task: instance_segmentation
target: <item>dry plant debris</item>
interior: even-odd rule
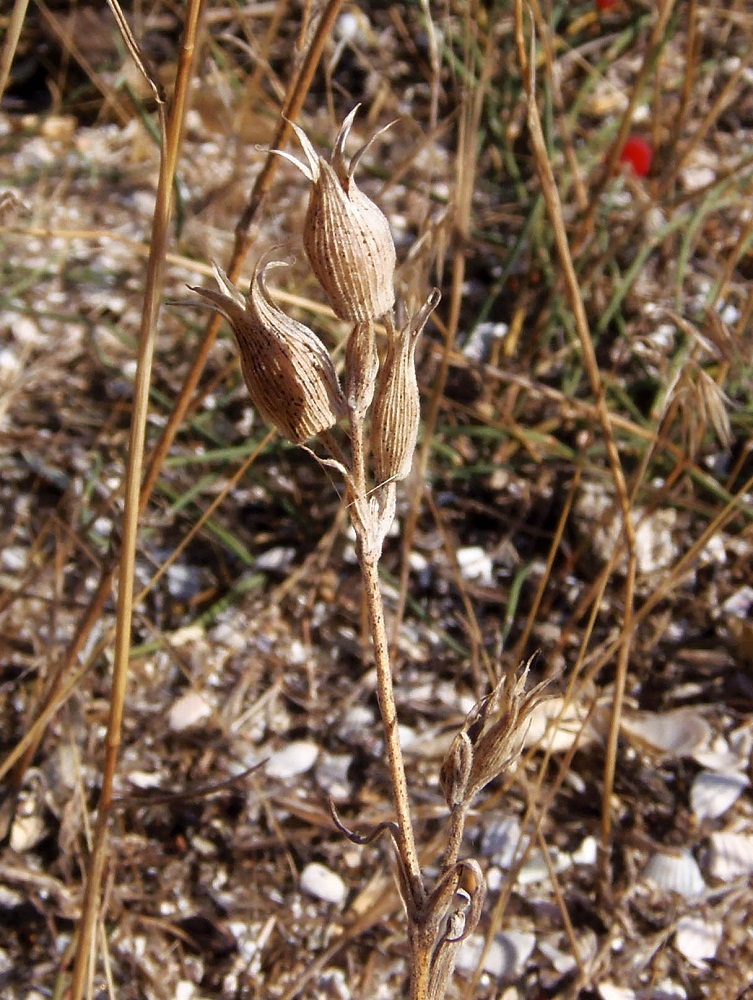
[[[629,563],[617,494],[531,146],[513,12],[509,5],[343,7],[298,123],[317,149],[329,148],[334,127],[361,101],[350,139],[354,149],[391,122],[359,163],[358,188],[381,207],[397,248],[399,292],[415,312],[434,283],[444,300],[415,349],[425,459],[395,489],[400,536],[385,538],[382,578],[395,658],[399,727],[417,832],[431,859],[452,781],[440,784],[440,767],[473,707],[521,660],[540,648],[538,674],[559,676],[531,716],[518,766],[482,791],[468,816],[461,856],[477,858],[487,891],[478,927],[459,950],[451,997],[741,998],[753,981],[753,802],[751,798],[753,414],[750,197],[753,178],[753,19],[747,6],[588,1],[535,15],[538,106],[612,431],[624,472],[636,542],[633,623],[612,795],[610,853],[601,854],[603,786]],[[267,432],[247,399],[229,335],[212,343],[197,394],[169,450],[141,523],[136,568],[138,599],[93,995],[123,998],[392,997],[407,995],[405,924],[387,844],[353,845],[331,824],[329,797],[346,827],[362,833],[394,818],[372,671],[364,656],[359,573],[335,474]],[[67,983],[97,794],[109,700],[114,602],[107,600],[61,681],[62,699],[23,774],[13,765],[118,549],[135,360],[158,164],[153,107],[103,5],[29,8],[0,112],[0,530],[0,747],[5,835],[0,851],[0,997],[47,997]],[[209,285],[208,260],[228,265],[235,227],[275,133],[284,92],[317,24],[307,5],[211,5],[183,138],[147,431],[149,449],[160,439],[204,333],[185,286]],[[317,334],[340,368],[345,326],[324,304],[301,245],[309,183],[281,162],[254,229],[251,264],[281,246],[290,268],[274,272],[274,303]],[[174,77],[182,10],[159,2],[133,10],[134,32],[168,90]],[[619,137],[641,136],[654,154],[646,177],[620,165]],[[378,335],[379,356],[414,346]]]

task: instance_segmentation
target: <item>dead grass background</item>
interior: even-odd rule
[[[457,978],[458,997],[633,996],[736,997],[753,982],[748,875],[725,882],[709,873],[714,833],[752,834],[750,789],[718,818],[698,818],[690,796],[699,761],[626,736],[617,742],[609,830],[602,820],[610,706],[624,679],[626,714],[686,708],[717,739],[745,730],[751,711],[751,275],[753,107],[753,20],[744,1],[721,7],[689,2],[536,8],[538,105],[597,369],[589,371],[531,144],[512,6],[374,4],[343,8],[298,120],[323,148],[352,104],[363,100],[363,134],[398,118],[364,163],[364,183],[392,220],[410,289],[413,271],[428,264],[445,297],[438,324],[423,344],[424,460],[402,494],[403,535],[388,554],[399,666],[398,694],[419,828],[429,843],[442,805],[437,768],[452,733],[497,672],[538,647],[545,672],[560,670],[569,711],[601,722],[554,754],[532,745],[525,767],[491,790],[468,827],[468,849],[491,871],[483,934],[507,962],[467,963]],[[391,815],[375,717],[374,677],[362,658],[358,577],[335,486],[307,455],[270,439],[248,409],[229,337],[223,329],[207,357],[141,520],[136,565],[137,603],[93,996],[139,997],[400,997],[405,981],[404,923],[384,850],[352,847],[333,829],[325,804],[331,793],[350,824],[368,826]],[[0,743],[6,837],[0,858],[0,997],[62,996],[71,968],[111,690],[113,599],[87,623],[87,608],[117,562],[132,388],[158,164],[154,106],[103,4],[56,4],[27,11],[0,118],[3,278],[0,300],[0,585]],[[180,158],[147,427],[147,453],[159,443],[205,334],[202,316],[182,302],[211,257],[225,264],[291,77],[307,53],[320,8],[282,3],[208,6]],[[336,342],[339,335],[289,234],[305,208],[304,183],[281,167],[252,226],[249,262],[279,243],[296,256],[287,301]],[[169,94],[184,12],[162,0],[129,8],[135,34]],[[700,896],[671,892],[644,876],[660,848],[692,851],[707,880]],[[724,927],[714,959],[696,964],[675,943],[679,920],[697,914]],[[515,819],[548,869],[537,881],[502,863],[505,823]],[[345,880],[342,906],[302,892],[300,873],[315,860]],[[640,179],[616,162],[626,132],[643,134],[655,150],[650,176]],[[34,758],[19,769],[20,746],[53,692],[53,707]],[[630,504],[636,524],[635,587],[631,593],[619,502]],[[311,765],[288,779],[262,763],[292,745]],[[603,863],[559,861],[609,832]],[[606,445],[612,437],[626,484],[621,497]]]

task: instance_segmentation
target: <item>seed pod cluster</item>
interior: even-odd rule
[[[345,395],[325,346],[312,330],[287,315],[271,300],[265,274],[280,261],[256,269],[248,295],[244,297],[217,266],[214,271],[220,289],[194,288],[204,301],[228,318],[238,345],[242,371],[251,399],[261,415],[294,443],[302,443],[329,430],[345,416],[350,420],[352,470],[335,439],[330,436],[326,445],[347,476],[354,469],[355,495],[366,498],[364,428],[370,411],[370,438],[376,482],[375,509],[361,518],[379,525],[378,535],[387,531],[394,515],[394,484],[389,492],[379,488],[405,478],[410,472],[419,426],[419,393],[415,369],[416,341],[440,298],[436,289],[412,319],[397,332],[392,317],[396,253],[388,221],[376,205],[356,187],[353,172],[373,138],[346,163],[344,148],[358,108],[345,118],[328,160],[318,155],[303,130],[292,124],[305,154],[305,163],[282,151],[275,151],[299,167],[311,184],[303,237],[307,256],[337,315],[352,324],[345,351]],[[381,369],[375,338],[375,321],[384,315],[389,340]]]
[[[237,341],[242,371],[252,402],[264,418],[294,443],[301,443],[330,428],[346,414],[347,406],[331,358],[325,346],[312,330],[289,317],[273,302],[266,285],[266,271],[275,266],[284,266],[283,262],[271,262],[256,271],[248,295],[245,299],[218,266],[213,267],[222,292],[196,287],[192,289],[229,321]]]

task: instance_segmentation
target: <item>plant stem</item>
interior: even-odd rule
[[[411,968],[410,991],[410,1000],[429,1000],[429,991],[431,974],[430,951],[424,947],[420,951],[413,942]]]
[[[448,838],[442,869],[443,874],[449,871],[457,864],[463,837],[467,808],[463,805],[455,805],[451,811]]]
[[[122,548],[121,553],[113,673],[102,776],[97,816],[79,923],[75,957],[68,994],[71,1000],[80,1000],[93,975],[95,931],[100,918],[101,886],[108,853],[108,831],[127,687],[133,608],[134,574],[139,517],[139,502],[156,324],[161,293],[172,205],[172,185],[175,175],[195,62],[202,0],[191,0],[187,8],[172,104],[167,117],[161,90],[148,74],[135,41],[129,34],[125,20],[119,23],[126,45],[151,86],[157,99],[160,124],[160,167],[140,330],[124,499]]]
[[[378,577],[377,560],[361,553],[360,561],[377,673],[377,693],[385,738],[397,817],[398,834],[397,839],[399,853],[411,889],[416,910],[420,912],[426,896],[412,826],[406,777],[398,730],[397,713],[391,672],[382,598]]]

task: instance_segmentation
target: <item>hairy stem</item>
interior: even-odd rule
[[[466,805],[455,805],[451,811],[447,845],[445,851],[445,855],[442,867],[442,874],[446,873],[456,866],[458,859],[464,831],[467,809]]]
[[[377,675],[377,692],[385,739],[397,818],[398,833],[397,838],[398,848],[412,895],[414,909],[420,912],[426,897],[415,842],[410,812],[407,784],[401,746],[399,738],[397,714],[390,664],[382,597],[378,578],[377,559],[369,557],[362,553],[360,562],[374,652]]]

